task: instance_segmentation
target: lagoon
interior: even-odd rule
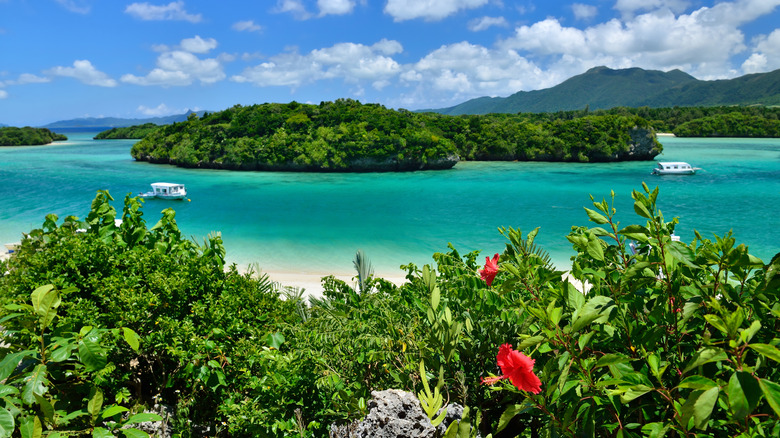
[[[363,249],[379,275],[401,277],[400,265],[432,263],[431,254],[446,251],[450,242],[463,254],[476,249],[486,256],[503,250],[506,241],[497,228],[512,226],[526,232],[540,226],[537,243],[550,253],[559,268],[568,268],[573,251],[565,237],[573,225],[591,226],[582,207],[591,207],[589,195],[600,201],[614,191],[620,224],[645,223],[633,213],[631,190],[641,190],[641,182],[660,187],[659,205],[666,219],[681,218],[677,230],[683,241],[691,242],[694,228],[707,238],[733,231],[738,243],[748,244],[751,253],[767,262],[780,250],[780,139],[703,139],[661,138],[665,152],[657,160],[686,161],[705,170],[694,176],[652,176],[653,162],[592,163],[464,162],[450,170],[401,173],[334,174],[275,172],[244,172],[179,168],[133,161],[129,154],[133,140],[91,140],[96,132],[68,133],[69,141],[46,146],[0,148],[0,243],[20,241],[22,233],[41,226],[47,213],[85,217],[97,190],[109,189],[121,214],[123,196],[148,191],[150,183],[159,181],[185,183],[191,202],[146,200],[143,214],[149,227],[155,223],[163,209],[173,207],[182,232],[200,241],[210,232],[221,231],[229,261],[243,268],[255,262],[264,272],[353,275],[352,259],[357,249]]]

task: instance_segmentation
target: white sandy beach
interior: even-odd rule
[[[296,287],[305,289],[305,296],[321,297],[324,290],[321,281],[322,278],[332,275],[336,278],[341,280],[354,287],[356,286],[355,274],[311,273],[278,272],[262,272],[268,275],[269,279],[282,285]],[[382,278],[398,285],[405,283],[406,279],[400,269],[398,273],[392,274],[375,273],[374,278]]]

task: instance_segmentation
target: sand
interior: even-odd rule
[[[310,273],[281,272],[263,272],[268,276],[271,281],[277,282],[283,286],[291,286],[305,289],[304,293],[306,296],[321,297],[324,289],[320,280],[324,277],[332,275],[336,278],[345,282],[354,288],[357,284],[357,280],[355,274]],[[387,280],[397,285],[401,285],[407,281],[400,271],[399,273],[393,274],[389,274],[375,273],[375,277]]]

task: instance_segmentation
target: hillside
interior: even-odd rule
[[[737,105],[780,105],[780,70],[766,73],[748,75],[729,80],[701,81],[679,70],[665,72],[635,68],[614,70],[606,67],[595,67],[580,75],[575,76],[551,88],[526,92],[522,91],[504,98],[483,97],[470,100],[456,106],[428,111],[451,115],[531,112],[535,113],[580,110],[587,107],[591,110],[619,107],[654,107]]]
[[[130,119],[111,117],[85,118],[81,118],[59,121],[48,124],[42,127],[50,129],[73,128],[98,128],[103,129],[117,127],[126,127],[151,123],[157,125],[165,125],[173,123],[186,121],[189,115],[194,113],[201,117],[206,111],[192,112],[194,111],[188,111],[183,114],[142,119]]]

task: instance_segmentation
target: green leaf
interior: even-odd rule
[[[696,375],[685,378],[676,388],[687,388],[696,390],[700,390],[704,391],[712,388],[718,386],[717,383],[710,379],[702,376]]]
[[[121,406],[113,405],[104,410],[101,414],[100,417],[101,420],[105,420],[114,416],[121,413],[129,411],[130,410],[126,408]]]
[[[671,241],[670,244],[664,247],[668,249],[668,253],[675,259],[681,262],[687,266],[694,268],[698,268],[698,266],[692,262],[695,257],[692,250],[684,243],[679,241]]]
[[[139,336],[131,329],[126,327],[122,327],[123,335],[125,340],[130,346],[134,351],[138,351],[140,344]]]
[[[267,335],[265,340],[268,346],[274,349],[278,350],[281,345],[285,342],[285,338],[283,334],[279,332],[271,333]]]
[[[602,317],[607,317],[615,305],[614,302],[611,298],[603,296],[595,296],[586,302],[584,306],[578,311],[578,315],[571,328],[572,333],[576,332],[591,323]]]
[[[54,287],[54,286],[50,284],[36,288],[32,293],[31,296],[34,312],[41,317],[40,323],[42,330],[46,328],[56,316],[56,310],[59,306],[61,302],[58,291]]]
[[[601,214],[591,209],[585,208],[585,209],[590,220],[598,224],[605,224],[609,222],[607,218]]]
[[[17,388],[12,386],[1,384],[0,385],[0,398],[4,397],[8,395],[14,395],[19,393],[17,392],[19,392]]]
[[[642,243],[646,243],[650,240],[647,237],[650,233],[648,229],[642,226],[638,225],[630,225],[618,231],[618,234],[623,235],[628,238],[636,241]]]
[[[19,431],[22,438],[33,438],[35,435],[36,416],[28,415],[22,418],[19,422]],[[38,421],[38,425],[40,428],[40,421]],[[40,430],[38,435],[40,437]]]
[[[22,399],[26,404],[30,405],[35,402],[35,394],[42,395],[47,391],[46,385],[47,381],[46,377],[47,373],[47,367],[39,363],[27,377],[25,380],[25,384],[22,393]]]
[[[92,417],[94,421],[99,415],[103,405],[104,399],[102,391],[98,388],[95,388],[93,396],[90,399],[88,403],[87,410]]]
[[[685,373],[701,365],[711,362],[726,360],[729,359],[727,355],[722,349],[714,347],[704,347],[698,351],[682,372]]]
[[[780,416],[780,385],[765,379],[760,379],[759,384],[761,390],[770,406],[771,406],[777,416]]]
[[[36,400],[40,407],[41,411],[44,415],[45,420],[49,423],[53,423],[55,411],[53,406],[51,402],[42,395],[34,394]]]
[[[647,219],[651,219],[652,215],[649,211],[641,201],[637,200],[634,204],[634,209],[637,214],[642,217]]]
[[[149,438],[149,437],[148,433],[142,431],[137,429],[131,428],[127,429],[123,429],[122,428],[121,433],[124,437],[131,438]]]
[[[51,352],[50,360],[54,362],[62,362],[70,359],[73,349],[73,345],[69,343],[68,345],[60,345],[56,346]]]
[[[740,421],[749,415],[756,407],[760,399],[761,393],[757,379],[753,377],[748,373],[738,371],[732,375],[726,388],[726,393],[728,397],[732,417]]]
[[[588,254],[595,259],[600,261],[604,261],[604,256],[602,244],[602,240],[596,237],[593,237],[588,240],[587,248],[586,249]]]
[[[7,438],[11,437],[14,431],[15,427],[15,423],[13,415],[6,409],[0,406],[0,438]]]
[[[130,416],[125,422],[125,424],[132,424],[146,422],[152,422],[161,421],[164,419],[159,415],[151,413],[140,413]]]
[[[518,352],[519,351],[527,349],[527,348],[535,346],[547,339],[545,336],[537,336],[527,337],[522,340],[517,347]]]
[[[15,370],[24,356],[35,353],[32,351],[28,350],[23,352],[12,353],[5,356],[0,363],[0,382],[6,380]]]
[[[96,427],[93,431],[92,437],[95,438],[115,438],[115,434],[114,436],[108,429],[100,427]]]
[[[724,334],[729,334],[725,322],[719,316],[712,314],[708,314],[704,316],[705,320],[714,327],[720,331]]]
[[[613,365],[615,364],[631,362],[632,359],[624,355],[617,353],[610,353],[600,357],[596,363],[595,368]]]
[[[103,369],[107,363],[107,358],[105,350],[97,343],[87,336],[79,342],[78,349],[80,361],[85,365],[85,371],[92,372]]]
[[[748,344],[749,347],[762,355],[775,361],[780,362],[780,350],[773,346],[768,344],[756,343],[754,344]]]
[[[719,393],[719,387],[714,387],[703,392],[697,399],[694,405],[693,415],[695,426],[700,429],[705,430],[713,409],[717,401]]]

